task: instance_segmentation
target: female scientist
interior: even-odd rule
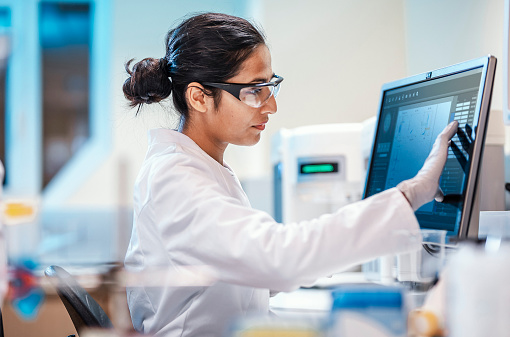
[[[268,313],[270,291],[289,291],[304,285],[310,285],[317,279],[379,256],[417,249],[421,243],[394,234],[400,231],[417,231],[419,227],[413,211],[433,199],[438,189],[438,181],[446,160],[449,140],[457,130],[457,125],[452,123],[439,136],[424,166],[417,176],[391,189],[313,220],[281,225],[266,213],[252,208],[234,172],[222,159],[228,144],[253,145],[257,143],[271,115],[277,112],[276,97],[283,79],[272,71],[270,52],[261,33],[245,19],[223,14],[209,13],[191,17],[169,32],[166,39],[166,55],[160,59],[146,58],[130,67],[130,61],[126,66],[129,76],[123,86],[124,95],[139,112],[142,105],[159,102],[171,96],[176,110],[180,113],[179,130],[160,129],[150,130],[148,151],[135,184],[134,199],[134,228],[125,261],[126,269],[140,271],[156,266],[173,269],[183,266],[209,266],[219,281],[208,287],[129,288],[127,296],[133,324],[137,331],[157,336],[221,336],[231,319],[249,313]]]

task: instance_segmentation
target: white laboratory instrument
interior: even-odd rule
[[[306,220],[334,211],[344,205],[361,199],[365,174],[361,145],[361,135],[363,127],[362,123],[338,123],[306,126],[290,129],[282,129],[272,138],[272,152],[271,157],[274,170],[274,216],[277,221],[284,223]]]
[[[508,242],[496,236],[488,238],[484,246],[471,244],[465,244],[461,245],[458,252],[452,256],[445,275],[445,313],[448,336],[457,337],[496,336],[509,336],[508,319],[510,312],[510,287],[508,287],[508,279],[510,275],[510,247]]]
[[[364,171],[364,179],[365,181],[366,172],[370,158],[372,150],[373,143],[377,119],[376,115],[367,119],[362,122],[361,141],[361,147],[363,163]]]

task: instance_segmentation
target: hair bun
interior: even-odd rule
[[[161,70],[167,77],[171,77],[170,72],[171,67],[171,63],[170,63],[165,59],[167,58],[160,58],[159,61],[160,64],[159,65]]]
[[[172,88],[172,83],[167,74],[167,63],[165,59],[146,58],[133,65],[132,69],[128,69],[133,60],[128,61],[125,66],[126,70],[130,76],[124,83],[123,90],[125,97],[129,100],[132,107],[139,105],[139,110],[142,104],[150,104],[159,102],[166,98],[171,94]]]

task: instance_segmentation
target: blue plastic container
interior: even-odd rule
[[[331,316],[330,337],[349,337],[353,336],[376,337],[404,337],[407,333],[407,315],[404,303],[404,291],[401,287],[372,284],[358,284],[354,285],[347,285],[339,287],[332,292],[333,302]]]

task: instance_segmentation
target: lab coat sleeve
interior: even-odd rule
[[[413,250],[420,247],[420,241],[409,238],[408,231],[418,231],[419,227],[413,211],[399,190],[392,189],[342,208],[335,213],[324,215],[319,218],[297,223],[279,224],[267,213],[243,205],[241,201],[231,196],[225,187],[216,180],[209,166],[175,165],[170,169],[163,167],[156,173],[150,185],[152,201],[145,206],[145,210],[156,224],[170,261],[179,265],[206,265],[211,267],[220,281],[241,285],[271,289],[277,291],[289,291],[304,285],[310,285],[318,278],[338,272],[348,267],[380,256]]]

